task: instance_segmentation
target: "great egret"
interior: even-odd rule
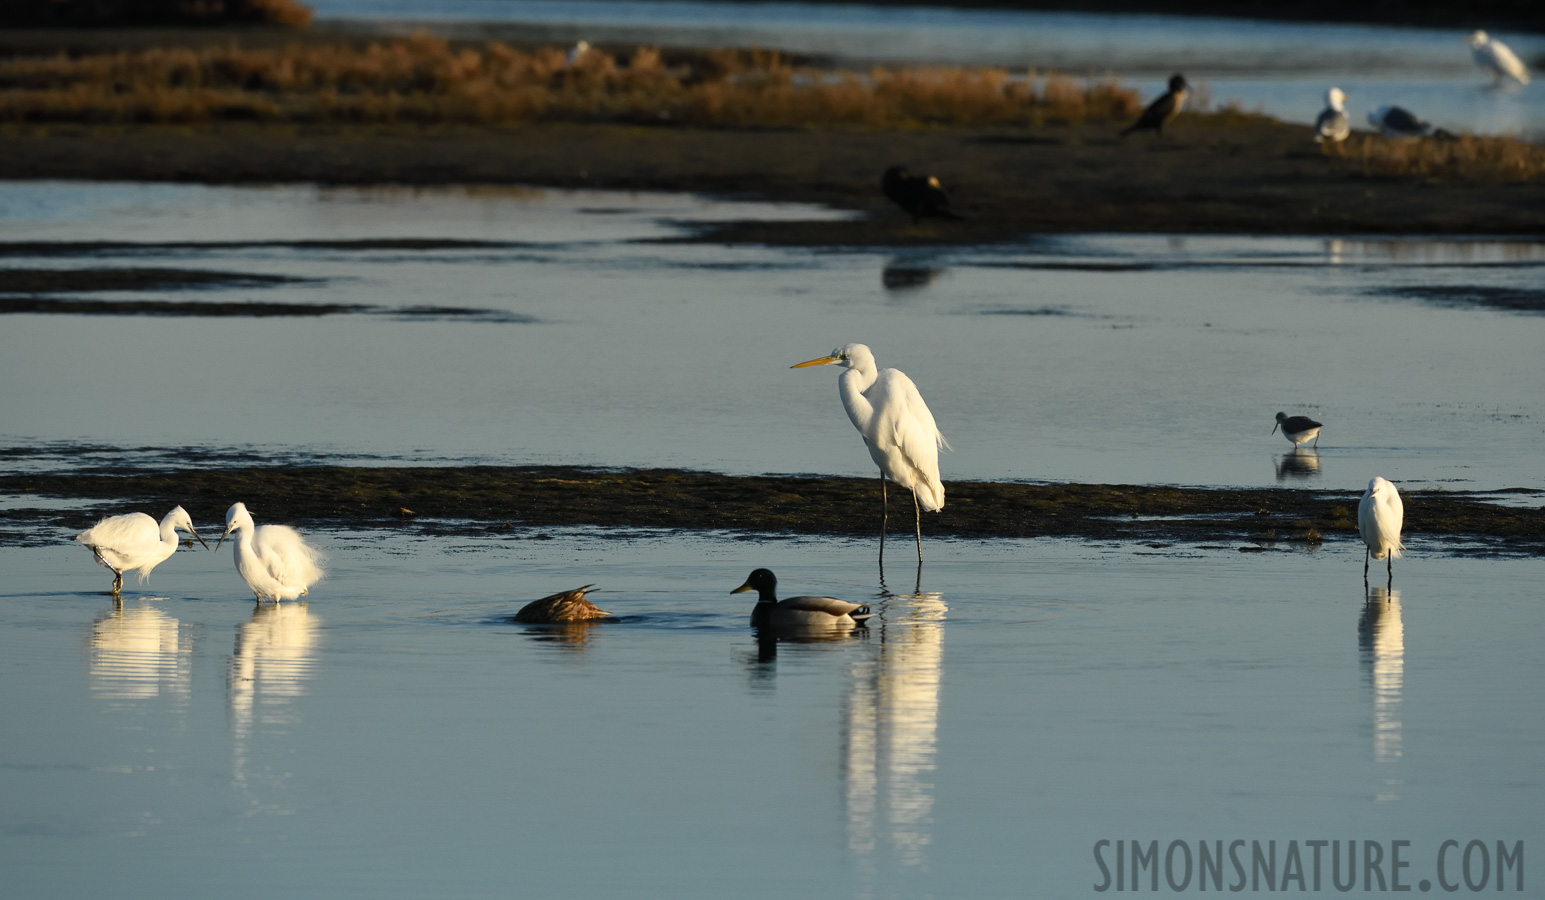
[[[1360,534],[1366,546],[1364,578],[1366,582],[1370,556],[1373,560],[1387,559],[1388,574],[1392,579],[1392,559],[1400,556],[1404,548],[1401,538],[1403,522],[1403,503],[1395,486],[1384,478],[1375,476],[1369,483],[1368,489],[1361,497],[1358,508],[1358,525]]]
[[[1120,132],[1121,137],[1141,130],[1152,130],[1161,135],[1164,127],[1182,110],[1185,101],[1189,95],[1189,87],[1183,76],[1178,73],[1169,78],[1168,91],[1153,101],[1144,111],[1134,124]]]
[[[544,624],[578,622],[602,618],[612,614],[598,608],[586,599],[585,595],[594,589],[594,585],[586,585],[576,589],[557,593],[531,602],[520,609],[513,618],[515,622]]]
[[[1326,94],[1326,107],[1319,115],[1315,123],[1315,140],[1320,143],[1338,144],[1346,139],[1350,134],[1350,121],[1344,107],[1345,95],[1338,87],[1330,87]]]
[[[1295,448],[1304,443],[1313,441],[1312,447],[1317,449],[1317,441],[1323,424],[1313,420],[1306,416],[1296,416],[1288,417],[1284,412],[1279,412],[1275,415],[1276,423],[1272,430],[1273,434],[1280,427],[1286,439],[1293,443]]]
[[[753,610],[750,623],[753,628],[773,627],[798,628],[824,627],[829,628],[851,627],[869,618],[871,614],[868,607],[828,597],[814,596],[802,596],[789,598],[779,601],[776,597],[776,577],[769,569],[759,568],[751,572],[746,582],[730,593],[740,593],[752,590],[758,591],[758,601]]]
[[[256,526],[244,503],[238,502],[230,507],[226,515],[226,528],[216,548],[234,532],[239,533],[233,543],[235,564],[238,572],[260,602],[266,597],[278,601],[297,598],[308,593],[309,586],[324,577],[321,554],[306,543],[297,531],[285,525]]]
[[[918,556],[921,563],[920,510],[937,511],[944,507],[945,493],[938,469],[938,449],[951,449],[912,380],[896,368],[877,369],[870,348],[859,342],[835,348],[830,355],[797,364],[790,368],[836,364],[847,369],[839,377],[839,395],[850,420],[861,435],[870,454],[881,471],[882,499],[881,551],[883,556],[885,521],[888,515],[887,478],[913,493]]]
[[[176,506],[158,523],[149,515],[138,512],[104,518],[91,528],[73,538],[92,550],[97,561],[115,573],[111,591],[114,595],[121,591],[124,572],[138,570],[142,583],[156,566],[171,556],[179,546],[178,529],[188,531],[207,548],[207,544],[195,531],[188,513],[180,506]]]
[[[1510,79],[1520,85],[1528,85],[1530,78],[1527,68],[1507,45],[1500,41],[1489,37],[1485,31],[1477,30],[1466,39],[1472,49],[1473,57],[1477,65],[1488,72],[1492,77],[1495,83],[1500,85],[1504,79]]]
[[[1435,128],[1432,124],[1399,106],[1385,105],[1378,108],[1368,114],[1369,122],[1380,130],[1382,134],[1388,137],[1424,137],[1447,133]]]
[[[899,165],[886,169],[881,181],[882,190],[886,197],[912,216],[914,226],[924,217],[959,219],[949,208],[949,198],[938,178],[934,176],[912,175],[907,168]]]

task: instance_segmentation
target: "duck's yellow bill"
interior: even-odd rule
[[[838,361],[839,357],[829,355],[796,364],[789,368],[797,368],[829,364],[833,363]]]
[[[749,581],[748,582],[731,591],[732,594],[737,593],[745,592],[753,589]]]

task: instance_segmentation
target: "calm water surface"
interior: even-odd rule
[[[1288,121],[1308,123],[1319,113],[1327,86],[1338,85],[1346,91],[1356,127],[1379,105],[1400,104],[1451,130],[1545,137],[1545,96],[1537,86],[1520,91],[1491,91],[1488,78],[1475,67],[1464,39],[1470,31],[1143,15],[1107,15],[915,7],[902,8],[842,4],[497,0],[315,0],[319,18],[398,34],[427,28],[446,34],[571,42],[580,39],[619,45],[765,47],[818,56],[846,65],[922,63],[1044,69],[1097,76],[1113,73],[1154,97],[1172,72],[1183,71],[1218,104],[1233,101]],[[1545,59],[1545,37],[1497,33],[1536,71]]]

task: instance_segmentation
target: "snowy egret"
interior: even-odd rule
[[[898,369],[877,369],[872,353],[865,344],[852,343],[834,349],[830,355],[797,364],[790,368],[835,364],[847,369],[839,377],[839,394],[848,416],[861,435],[872,458],[881,471],[882,499],[881,556],[888,508],[886,478],[913,492],[918,555],[921,563],[920,510],[937,511],[944,507],[945,493],[938,470],[938,449],[951,449],[912,380]]]
[[[1350,122],[1344,107],[1345,95],[1339,88],[1331,87],[1326,94],[1326,107],[1319,115],[1315,123],[1315,140],[1320,143],[1338,144],[1350,135]]]
[[[1134,124],[1119,133],[1124,136],[1140,130],[1152,130],[1161,135],[1164,127],[1180,112],[1189,94],[1189,87],[1183,76],[1178,73],[1169,78],[1168,91],[1153,101],[1144,111]]]
[[[1388,574],[1392,579],[1392,559],[1400,556],[1404,547],[1400,537],[1403,524],[1403,503],[1395,486],[1384,478],[1375,476],[1369,483],[1368,489],[1361,497],[1358,508],[1358,525],[1360,534],[1366,546],[1364,576],[1366,581],[1370,557],[1375,560],[1387,559]]]
[[[586,593],[594,590],[594,585],[587,585],[576,589],[557,593],[531,602],[520,609],[514,616],[514,621],[525,623],[565,623],[591,620],[609,616],[609,612],[601,610],[585,598]]]
[[[957,220],[961,217],[949,210],[949,198],[938,178],[931,175],[912,175],[906,167],[897,165],[889,167],[882,176],[881,187],[886,197],[912,216],[914,226],[924,217],[930,217]]]
[[[580,40],[566,53],[566,64],[571,67],[575,65],[587,54],[591,51],[592,47],[586,40]]]
[[[158,523],[149,515],[137,512],[105,518],[89,529],[73,538],[92,550],[97,561],[115,573],[111,593],[118,594],[122,587],[122,576],[125,571],[138,570],[142,583],[156,566],[171,556],[179,546],[178,529],[188,531],[207,548],[207,544],[195,531],[188,513],[180,506],[176,506]]]
[[[1313,441],[1313,448],[1317,449],[1317,441],[1323,424],[1304,416],[1296,416],[1288,417],[1285,412],[1278,412],[1275,417],[1277,423],[1272,430],[1273,434],[1280,427],[1286,439],[1293,443],[1295,448],[1304,443]]]
[[[288,526],[278,525],[256,526],[244,503],[238,502],[230,507],[226,515],[226,529],[215,549],[233,532],[239,533],[233,543],[235,566],[260,603],[265,597],[277,601],[297,598],[308,593],[308,588],[324,576],[321,553],[306,544],[298,532]]]
[[[1473,57],[1477,65],[1488,72],[1492,77],[1495,84],[1501,85],[1505,79],[1510,79],[1520,85],[1528,85],[1530,77],[1526,67],[1506,44],[1490,37],[1484,30],[1476,30],[1466,40],[1472,48]]]
[[[869,607],[829,597],[815,596],[799,596],[778,601],[775,594],[777,581],[774,573],[763,567],[751,572],[745,583],[730,593],[740,593],[752,590],[758,591],[758,601],[753,610],[750,623],[753,628],[771,627],[776,628],[851,627],[871,618]]]
[[[1448,132],[1435,128],[1431,123],[1418,117],[1400,106],[1386,105],[1378,107],[1368,115],[1369,122],[1380,130],[1382,134],[1388,137],[1419,137],[1448,135]]]

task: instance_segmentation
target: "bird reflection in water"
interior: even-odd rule
[[[1404,659],[1404,636],[1399,591],[1382,587],[1369,587],[1358,626],[1361,661],[1368,673],[1373,699],[1373,757],[1376,763],[1395,763],[1403,756],[1400,710],[1403,691]],[[1381,802],[1400,800],[1398,779],[1386,778],[1375,798]]]
[[[578,652],[586,649],[593,629],[605,622],[618,621],[613,618],[608,618],[535,625],[530,625],[520,633],[537,642],[553,644],[570,651]]]
[[[313,673],[319,621],[304,602],[254,606],[253,618],[239,626],[229,673],[230,704],[237,738],[249,737],[254,724],[283,725],[293,721],[292,701],[306,693],[306,685]]]
[[[1294,450],[1284,454],[1276,464],[1276,477],[1279,482],[1291,479],[1303,480],[1318,477],[1321,473],[1321,462],[1317,451],[1307,448],[1295,448]]]
[[[864,873],[871,878],[886,870],[927,867],[927,851],[932,842],[933,776],[936,765],[943,632],[947,607],[940,592],[889,596],[870,626],[870,641],[878,647],[851,664],[844,720],[845,807],[849,850],[859,856]]]
[[[906,292],[931,286],[944,272],[945,268],[922,265],[915,261],[903,259],[896,259],[887,263],[882,271],[882,284],[885,290],[891,292]]]
[[[150,604],[149,600],[166,598],[144,598],[137,606],[115,602],[114,608],[93,622],[90,640],[89,675],[93,696],[112,701],[148,700],[166,694],[185,702],[191,693],[192,641],[178,621]]]

